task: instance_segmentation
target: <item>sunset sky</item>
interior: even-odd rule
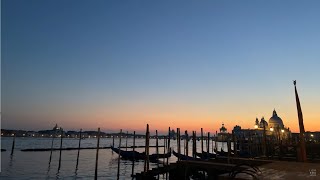
[[[320,1],[277,0],[273,1],[235,1],[221,0],[199,1],[191,0],[175,1],[83,0],[2,0],[1,11],[1,54],[1,104],[2,128],[34,130],[51,129],[56,123],[67,130],[94,130],[100,127],[104,131],[117,131],[121,128],[125,130],[143,132],[148,122],[152,131],[157,129],[163,132],[169,127],[200,131],[201,126],[206,131],[214,132],[224,123],[229,132],[236,125],[246,128],[254,128],[255,117],[269,119],[274,109],[292,131],[298,132],[298,119],[292,80],[296,79],[303,113],[306,131],[320,131]]]

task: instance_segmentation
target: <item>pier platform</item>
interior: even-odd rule
[[[308,179],[313,180],[320,179],[320,163],[311,163],[280,161],[273,161],[273,162],[265,164],[259,166],[259,170],[261,171],[257,176],[258,179],[267,179],[265,180],[281,179],[285,180],[286,179],[299,179],[304,180]],[[253,178],[249,175],[245,174],[239,174],[235,177],[238,179],[251,179]],[[219,176],[219,179],[229,179],[229,173],[226,173]]]

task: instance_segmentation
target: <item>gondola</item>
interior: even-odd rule
[[[111,146],[112,151],[113,151],[118,154],[120,153],[121,158],[129,160],[138,160],[143,159],[145,158],[145,154],[144,153],[140,153],[136,151],[129,151],[119,150],[119,148],[114,148],[116,147]]]
[[[191,157],[186,155],[180,154],[176,152],[173,150],[173,152],[172,152],[174,156],[176,156],[178,159],[183,160],[200,160],[202,159]]]
[[[165,154],[153,154],[149,155],[149,160],[152,161],[164,158],[168,158],[171,157],[171,148],[168,150],[170,151]]]
[[[128,151],[120,150],[120,155],[123,159],[130,160],[145,160],[146,156],[145,152],[141,153],[136,151]],[[164,154],[153,154],[149,155],[149,160],[151,161],[155,161],[161,158],[167,158],[171,157],[171,149],[168,153]],[[119,149],[111,146],[111,148],[115,153],[119,154]]]
[[[214,149],[214,152],[219,156],[228,156],[228,152],[226,152],[221,148],[220,152],[219,150],[218,152],[217,149]],[[233,156],[235,154],[232,152],[230,152],[230,156]]]
[[[200,153],[196,152],[196,156],[200,157],[202,159],[211,159],[216,158],[217,154],[213,153],[208,153],[204,151],[201,152],[203,153]]]

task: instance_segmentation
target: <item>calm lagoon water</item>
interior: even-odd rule
[[[61,165],[60,170],[58,170],[59,158],[59,151],[53,151],[51,163],[49,164],[50,151],[40,152],[22,152],[21,149],[32,148],[50,148],[52,139],[48,138],[16,138],[14,154],[11,157],[11,148],[13,138],[7,137],[1,137],[1,148],[8,150],[4,152],[1,152],[1,168],[0,179],[93,179],[95,171],[95,164],[96,150],[81,150],[80,153],[78,169],[76,169],[77,150],[66,151],[62,151]],[[112,149],[99,149],[98,174],[98,179],[116,179],[118,162],[118,155],[110,150]],[[120,159],[120,179],[131,179],[132,162]],[[81,140],[81,147],[96,147],[97,139],[93,138],[89,138]],[[78,139],[67,138],[63,140],[63,147],[78,147]],[[100,138],[100,147],[109,146],[112,144],[112,138]],[[144,161],[135,162],[134,173],[143,171]],[[217,147],[218,149],[222,148],[227,152],[227,144],[218,142]],[[144,145],[144,139],[136,139],[136,146]],[[60,146],[60,139],[56,138],[54,142],[54,147],[57,148]],[[171,140],[171,147],[176,150],[176,141]],[[178,159],[172,155],[168,162],[174,162]],[[197,146],[198,152],[201,152],[200,147],[201,149],[200,141],[197,141]],[[189,140],[189,152],[191,155],[192,142]],[[155,139],[150,139],[150,145],[155,145]],[[132,145],[133,141],[132,139],[128,139],[128,146]],[[115,139],[115,146],[119,146],[119,139]],[[150,163],[150,169],[158,165],[154,163]],[[138,148],[136,151],[143,152],[145,148]],[[155,148],[150,148],[150,154],[155,152]],[[159,144],[160,146],[164,144],[163,140],[159,140]],[[122,139],[122,146],[125,146],[125,139]],[[163,148],[159,148],[159,152],[163,153]],[[210,151],[212,151],[212,143],[210,143]],[[182,147],[184,141],[181,141]]]

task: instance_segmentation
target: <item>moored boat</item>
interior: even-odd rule
[[[118,154],[120,153],[120,155],[123,159],[130,160],[144,160],[146,159],[146,155],[145,152],[139,153],[141,152],[133,151],[125,151],[118,148],[111,146],[112,151],[113,151]],[[153,154],[149,155],[149,160],[151,161],[155,161],[161,158],[167,158],[171,157],[171,149],[168,153],[164,154]]]
[[[202,159],[211,159],[216,158],[217,154],[213,153],[209,153],[204,151],[201,153],[196,152],[196,156],[200,157]]]
[[[185,155],[178,153],[173,150],[173,152],[172,152],[174,156],[175,156],[181,160],[200,160],[202,159],[192,157],[190,156]]]

